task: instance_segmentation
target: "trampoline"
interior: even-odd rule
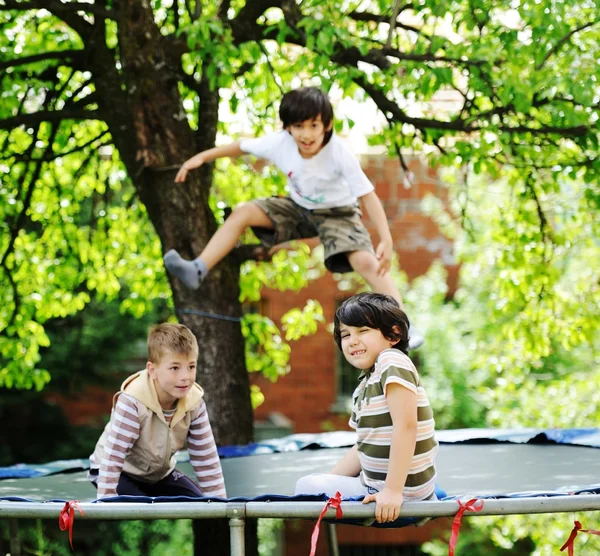
[[[0,519],[38,518],[57,519],[67,500],[78,500],[84,515],[77,514],[76,519],[127,520],[229,518],[231,537],[231,555],[244,555],[243,530],[245,518],[303,518],[316,520],[323,508],[328,496],[293,496],[295,482],[301,476],[316,472],[327,472],[354,441],[354,432],[339,432],[316,435],[297,435],[245,447],[227,447],[220,450],[229,499],[196,499],[181,497],[142,498],[122,496],[96,501],[94,487],[86,480],[88,460],[53,462],[46,465],[24,465],[0,468]],[[440,501],[406,502],[401,509],[401,518],[413,518],[455,516],[459,510],[467,515],[500,515],[550,513],[600,510],[600,455],[599,451],[600,429],[476,430],[440,431],[436,435],[441,444],[437,461],[438,485],[446,492]],[[374,517],[374,504],[364,505],[358,500],[344,499],[342,505],[344,522],[362,523]],[[461,509],[462,502],[473,499],[482,500],[483,504],[477,512]],[[179,457],[178,469],[193,477],[193,472],[184,452]],[[330,508],[324,516],[334,520],[336,512]]]

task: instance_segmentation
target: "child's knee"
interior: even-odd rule
[[[357,251],[349,254],[349,261],[353,269],[362,276],[369,276],[370,274],[377,273],[378,266],[378,262],[374,254],[368,251]]]
[[[267,216],[260,206],[252,202],[245,202],[236,206],[231,214],[228,218],[228,220],[232,219],[241,224],[246,226],[265,225],[264,219],[268,223],[269,221]]]
[[[246,220],[251,216],[253,207],[252,203],[245,202],[237,205],[233,210],[229,218],[233,218],[241,220]]]

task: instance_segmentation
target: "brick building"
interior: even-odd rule
[[[255,412],[256,421],[266,421],[275,414],[279,421],[287,421],[293,431],[298,433],[321,432],[325,430],[348,430],[347,400],[354,387],[357,375],[343,360],[327,326],[323,323],[316,334],[293,343],[290,362],[291,372],[274,383],[259,376],[251,376],[252,382],[260,387],[266,400]],[[449,291],[455,291],[459,268],[454,261],[452,243],[441,234],[435,222],[421,211],[421,201],[428,192],[446,201],[447,192],[434,171],[418,158],[408,159],[407,163],[414,177],[411,187],[405,187],[404,174],[398,160],[379,155],[367,155],[360,158],[363,169],[374,185],[385,209],[402,270],[407,273],[409,280],[425,273],[434,260],[441,259],[448,272]],[[438,520],[423,527],[392,530],[373,529],[351,526],[337,526],[340,556],[359,554],[374,556],[409,555],[419,554],[418,546],[449,525],[445,520]],[[329,272],[296,294],[269,290],[263,292],[261,311],[277,323],[290,308],[303,306],[310,299],[318,300],[323,308],[327,323],[331,323],[337,306],[349,294],[339,291],[337,282]],[[285,556],[303,556],[309,552],[309,541],[313,524],[306,521],[286,522],[284,533]],[[328,555],[326,539],[320,539],[317,556]],[[373,226],[366,220],[369,231],[373,232]]]

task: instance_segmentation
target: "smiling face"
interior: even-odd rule
[[[347,325],[340,323],[339,327],[341,342],[341,348],[345,357],[350,364],[359,369],[364,370],[372,368],[379,355],[383,350],[388,349],[398,341],[386,339],[380,330],[363,326],[356,327]]]
[[[154,381],[160,404],[163,409],[171,409],[175,405],[176,401],[185,397],[192,387],[196,378],[197,353],[181,354],[166,350],[163,354],[158,363],[147,362],[147,371]]]
[[[325,133],[331,130],[332,126],[332,121],[327,128],[324,124],[320,115],[314,118],[290,124],[286,129],[292,136],[298,147],[300,155],[304,158],[312,158],[324,147]]]

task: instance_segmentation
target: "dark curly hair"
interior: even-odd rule
[[[357,327],[367,327],[381,331],[385,338],[398,341],[392,347],[399,350],[408,355],[409,343],[409,321],[407,316],[394,298],[388,295],[376,293],[360,293],[345,300],[336,311],[334,322],[334,338],[341,350],[341,341],[340,324]]]
[[[280,106],[279,113],[283,126],[286,129],[293,124],[320,117],[326,129],[332,123],[334,116],[333,107],[326,93],[317,87],[304,87],[290,91],[283,96]],[[333,129],[325,132],[324,145],[328,143],[333,133]]]

